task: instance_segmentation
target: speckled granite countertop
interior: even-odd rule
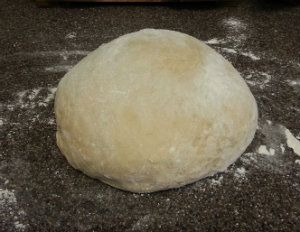
[[[300,231],[300,155],[296,153],[300,137],[300,5],[269,4],[264,1],[222,4],[176,5],[87,5],[75,5],[38,9],[32,1],[20,0],[11,1],[2,0],[0,4],[0,49],[0,97],[1,105],[0,126],[1,140],[0,173],[0,231],[192,231]],[[246,80],[258,102],[260,117],[259,128],[253,142],[242,157],[225,172],[181,188],[152,194],[134,194],[118,190],[94,180],[71,168],[55,144],[55,121],[53,111],[53,100],[57,84],[66,71],[90,51],[120,35],[147,27],[179,30],[205,41],[232,62]]]

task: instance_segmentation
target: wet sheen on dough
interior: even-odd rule
[[[165,30],[146,29],[133,33],[127,34],[99,47],[82,60],[60,81],[55,101],[55,112],[58,126],[57,135],[57,144],[71,165],[88,175],[118,188],[134,192],[150,192],[179,187],[224,170],[242,154],[254,137],[257,124],[257,106],[254,98],[244,81],[232,65],[219,54],[199,40],[182,33]]]

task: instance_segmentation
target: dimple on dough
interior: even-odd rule
[[[55,111],[57,122],[57,144],[71,165],[88,175],[120,189],[136,192],[150,192],[179,187],[224,170],[240,156],[253,139],[257,125],[257,107],[255,99],[244,81],[234,67],[218,53],[197,39],[182,33],[166,30],[145,29],[140,31],[124,35],[106,44],[102,45],[82,60],[66,74],[59,84],[55,101]]]

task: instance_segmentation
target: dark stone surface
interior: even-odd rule
[[[300,5],[281,2],[273,3],[262,1],[189,5],[84,5],[80,4],[38,9],[32,1],[18,0],[1,0],[0,5],[0,87],[0,120],[1,145],[0,168],[0,231],[204,231],[300,231],[300,170],[299,157],[287,146],[284,132],[286,127],[297,137],[300,131]],[[66,69],[78,62],[87,52],[120,35],[147,27],[179,30],[205,41],[216,38],[211,45],[233,63],[247,81],[258,103],[260,114],[260,127],[253,142],[242,157],[225,172],[181,188],[150,194],[134,194],[118,190],[86,176],[70,167],[56,146],[55,137],[56,128],[53,111],[53,92]],[[257,152],[261,144],[274,149],[275,155],[264,155]]]

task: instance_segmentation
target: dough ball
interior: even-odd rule
[[[166,30],[145,29],[134,33],[127,34],[99,47],[82,60],[64,76],[59,85],[55,101],[55,110],[58,128],[57,133],[57,144],[71,165],[75,168],[114,187],[134,192],[150,192],[179,187],[224,170],[240,156],[253,139],[257,125],[257,106],[254,98],[246,84],[234,67],[218,53],[197,39],[182,33]]]

